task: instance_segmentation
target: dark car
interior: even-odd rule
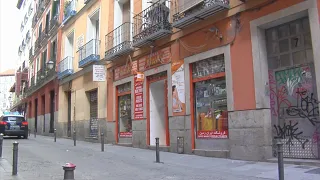
[[[22,115],[2,115],[0,119],[0,133],[4,134],[4,136],[18,136],[20,139],[23,135],[24,139],[27,139],[28,137],[28,123]]]

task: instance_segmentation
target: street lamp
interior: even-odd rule
[[[53,69],[54,63],[54,62],[50,60],[50,61],[47,62],[47,66],[50,70]]]

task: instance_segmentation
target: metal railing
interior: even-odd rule
[[[166,5],[167,0],[160,0],[138,14],[133,17],[134,22],[133,37],[133,43],[140,40],[145,38],[160,30],[167,30],[171,31],[172,27],[169,21],[170,10],[169,9]]]
[[[64,12],[63,22],[64,21],[65,21],[72,16],[75,15],[76,11],[76,0],[71,0],[73,1],[65,1]]]
[[[33,48],[32,46],[29,50],[29,60],[32,60],[34,56],[33,52],[34,54],[33,49]]]
[[[174,0],[172,4],[171,11],[172,9],[172,16],[173,26],[179,28],[183,28],[191,24],[206,18],[225,9],[229,7],[229,0],[186,0],[188,1],[182,0]]]
[[[73,59],[75,58],[68,56],[61,61],[59,63],[57,69],[58,67],[58,73],[62,73],[68,70],[73,70]]]
[[[56,14],[50,21],[50,25],[49,30],[50,28],[49,32],[53,31],[52,30],[57,28],[57,26],[58,28],[60,24],[59,21],[59,14]]]
[[[131,42],[132,30],[131,30],[133,25],[132,23],[126,22],[121,25],[106,35],[105,39],[106,47],[106,56],[108,56],[110,54],[116,53],[127,47],[130,48],[132,43]]]
[[[78,51],[79,57],[79,61],[81,61],[87,58],[92,55],[99,55],[99,47],[100,41],[96,39],[93,39],[91,40],[81,47],[80,47]]]
[[[29,43],[31,38],[30,30],[28,30],[28,32],[26,34],[26,43]]]
[[[43,41],[46,41],[47,40],[49,36],[48,35],[48,29],[46,26],[42,31],[39,37],[39,39],[41,44],[45,42]]]
[[[35,12],[35,16],[38,20],[40,18],[44,11],[46,9],[50,2],[50,0],[44,0],[40,2],[36,10],[38,10]]]

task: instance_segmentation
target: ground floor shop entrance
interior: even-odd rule
[[[157,74],[147,77],[147,122],[148,136],[147,140],[149,146],[155,146],[156,144],[155,138],[159,138],[159,146],[169,146],[170,142],[169,135],[168,109],[167,88],[167,75],[165,71],[161,73]]]

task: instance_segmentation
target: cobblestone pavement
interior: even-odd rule
[[[100,152],[100,144],[91,143],[78,141],[76,147],[73,146],[73,141],[66,139],[58,139],[55,144],[52,137],[37,136],[37,138],[30,137],[28,140],[20,139],[4,139],[3,157],[0,161],[0,180],[63,180],[63,174],[62,165],[68,162],[76,164],[75,180],[277,180],[277,164],[260,162],[250,162],[226,159],[209,158],[192,155],[182,155],[171,153],[160,152],[160,156],[162,163],[154,163],[155,157],[155,151],[109,145],[105,145],[105,152]],[[289,165],[285,165],[285,180],[320,180],[320,167]],[[15,140],[19,142],[19,156],[18,177],[11,177],[12,149],[12,144]]]

